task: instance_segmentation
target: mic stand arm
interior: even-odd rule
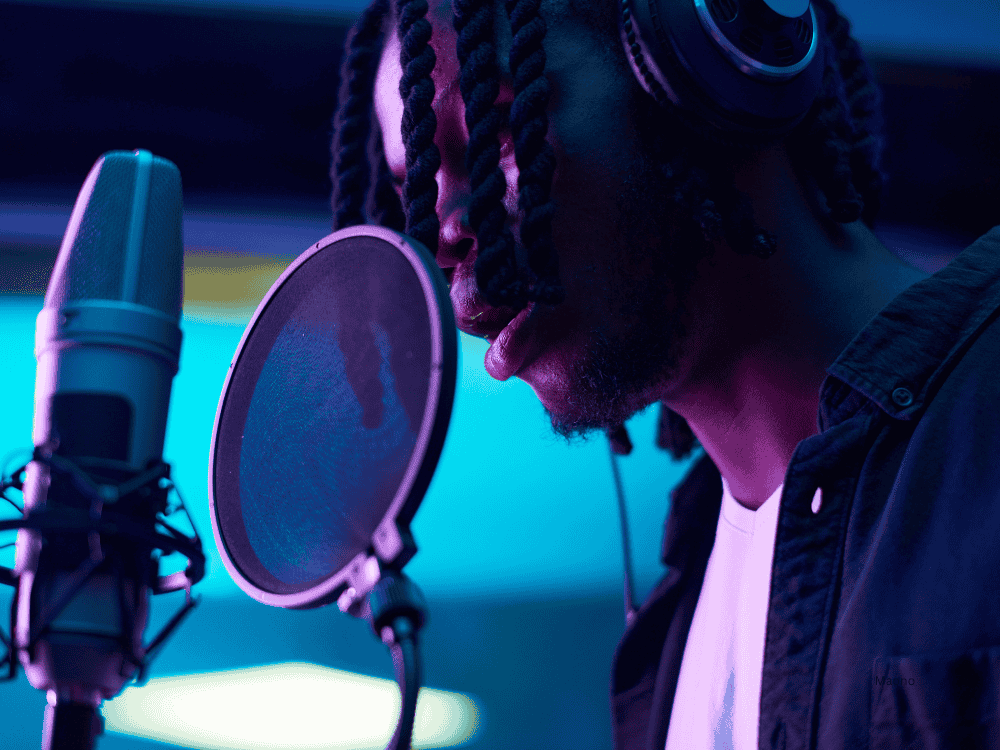
[[[103,732],[104,722],[97,705],[58,698],[54,702],[50,693],[48,704],[45,708],[41,750],[91,750],[95,748],[97,739]]]
[[[379,581],[367,596],[364,615],[376,636],[390,649],[401,696],[400,714],[396,730],[386,750],[410,750],[418,695],[421,679],[421,666],[418,643],[418,633],[426,619],[426,606],[421,592],[413,582],[399,570],[389,570],[384,572]]]

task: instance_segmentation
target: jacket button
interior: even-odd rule
[[[901,407],[906,407],[913,403],[913,396],[910,390],[900,386],[893,391],[892,396],[894,403]]]

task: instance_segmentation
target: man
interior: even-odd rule
[[[854,190],[840,168],[823,170],[807,140],[838,105],[831,91],[840,90],[846,117],[864,109],[850,77],[871,76],[830,3],[815,3],[831,43],[824,99],[799,129],[769,146],[728,151],[678,125],[671,112],[653,107],[627,65],[613,3],[542,2],[549,144],[553,150],[551,238],[565,295],[559,304],[491,305],[476,273],[477,233],[469,223],[468,133],[451,3],[433,0],[429,6],[436,124],[436,258],[447,274],[460,329],[491,341],[484,367],[498,380],[517,376],[532,386],[558,434],[568,437],[614,428],[656,401],[683,419],[706,453],[673,495],[663,552],[668,573],[643,606],[617,650],[611,692],[617,748],[721,748],[1000,747],[1000,599],[993,542],[1000,524],[1000,434],[990,413],[1000,401],[1000,326],[1000,232],[996,228],[933,277],[907,265],[886,249],[869,228],[877,207],[878,179]],[[374,109],[386,164],[399,185],[411,181],[414,160],[406,157],[400,38],[389,30],[374,78]],[[507,181],[503,204],[515,227],[525,216],[513,135],[501,127],[499,167]],[[512,45],[504,23],[496,24],[500,107],[516,99],[505,65]],[[740,203],[721,197],[733,189],[748,197],[752,215],[739,235],[724,215]],[[773,247],[757,255],[738,245],[738,235]],[[878,174],[878,146],[868,145],[868,173]],[[681,186],[667,163],[688,165]],[[848,160],[858,179],[860,145]],[[854,124],[849,145],[865,140]]]

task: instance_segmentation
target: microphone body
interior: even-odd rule
[[[26,466],[23,486],[25,519],[33,520],[18,531],[14,572],[17,577],[13,643],[30,684],[48,695],[42,748],[90,748],[102,728],[99,703],[117,694],[142,665],[150,594],[166,589],[159,585],[154,526],[167,506],[162,457],[171,387],[180,359],[183,256],[180,176],[175,164],[144,151],[106,153],[95,163],[77,198],[36,325],[35,353],[37,361],[33,439],[36,459]]]

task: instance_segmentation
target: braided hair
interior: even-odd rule
[[[365,223],[370,179],[370,155],[367,151],[373,125],[372,104],[374,82],[382,46],[382,29],[383,19],[388,8],[388,0],[374,0],[371,6],[365,9],[347,36],[340,73],[339,106],[333,121],[334,132],[331,147],[332,164],[330,174],[333,185],[332,204],[335,230],[346,227]]]
[[[454,27],[457,33],[457,53],[461,68],[460,89],[465,107],[465,119],[469,137],[466,164],[470,179],[471,197],[468,214],[470,226],[476,234],[479,249],[474,268],[478,286],[491,304],[498,302],[513,307],[522,307],[527,295],[527,285],[519,277],[514,250],[514,240],[507,225],[507,216],[502,200],[507,188],[504,172],[499,168],[500,148],[498,134],[501,123],[501,113],[494,105],[499,92],[499,73],[495,60],[493,7],[481,0],[454,0]]]
[[[521,229],[522,244],[527,248],[530,268],[540,280],[533,290],[532,300],[555,304],[564,300],[565,292],[557,277],[557,258],[551,238],[551,226],[554,204],[549,197],[555,166],[553,149],[546,139],[548,124],[546,110],[550,95],[549,81],[543,76],[546,59],[543,43],[547,26],[539,13],[540,0],[506,0],[505,6],[509,17],[513,39],[509,57],[510,68],[513,76],[515,97],[511,110],[511,127],[514,143],[515,160],[519,171],[519,207],[524,213]]]
[[[436,126],[431,75],[435,62],[425,0],[373,0],[346,38],[339,104],[334,120],[332,181],[335,228],[372,221],[408,233],[436,254],[439,228],[436,175],[441,159],[433,140]],[[499,163],[498,133],[503,120],[495,105],[499,81],[493,37],[492,0],[453,0],[461,89],[470,139],[467,156],[472,195],[468,217],[479,247],[475,270],[478,289],[491,305],[521,309],[530,301],[554,304],[565,298],[550,230],[554,207],[550,194],[556,158],[546,138],[549,85],[544,75],[546,23],[540,14],[540,0],[504,0],[513,38],[509,59],[516,93],[509,117],[519,175],[518,204],[523,216],[519,234],[528,254],[528,269],[519,267],[502,200],[507,185]],[[784,141],[794,165],[817,182],[829,217],[842,224],[862,220],[872,228],[886,176],[881,168],[884,134],[881,91],[855,40],[850,35],[851,26],[830,0],[812,0],[822,27],[825,62],[822,91],[805,119]],[[776,238],[755,222],[749,198],[732,184],[731,168],[740,151],[705,143],[686,131],[683,138],[657,138],[670,144],[673,152],[656,154],[678,217],[677,244],[707,255],[715,240],[724,237],[735,252],[767,259],[777,250]],[[407,154],[402,204],[393,189],[372,104],[373,83],[384,41],[384,20],[395,15],[401,46],[400,95],[404,103],[402,134]],[[698,443],[686,420],[661,403],[656,444],[679,461],[693,453]],[[675,120],[648,97],[641,98],[649,116],[637,119],[662,129]],[[632,445],[622,424],[606,431],[615,452],[628,453]],[[609,11],[605,39],[609,46],[619,46],[614,14]],[[584,14],[593,19],[593,7]]]
[[[335,230],[371,220],[406,233],[436,254],[440,224],[435,209],[437,198],[436,172],[440,166],[440,154],[433,140],[437,122],[432,106],[435,91],[431,73],[437,58],[429,43],[431,36],[427,0],[373,1],[347,36],[341,72],[340,103],[334,121],[332,183]],[[506,5],[514,38],[509,59],[514,78],[515,99],[509,114],[519,175],[519,206],[524,215],[520,230],[521,240],[528,252],[528,269],[518,267],[503,200],[507,181],[499,165],[500,146],[497,135],[503,120],[495,105],[500,77],[495,61],[493,6],[490,0],[454,0],[454,21],[461,72],[460,83],[470,138],[467,159],[472,195],[468,217],[479,247],[475,269],[478,288],[492,306],[506,305],[520,311],[530,301],[555,304],[565,299],[550,232],[554,205],[549,196],[556,158],[546,138],[549,83],[544,74],[546,25],[539,13],[540,0],[509,0]],[[401,46],[400,96],[404,103],[402,134],[406,152],[406,175],[400,204],[381,147],[381,134],[372,107],[372,90],[384,39],[385,20],[395,15]],[[366,141],[368,169],[363,163]]]

